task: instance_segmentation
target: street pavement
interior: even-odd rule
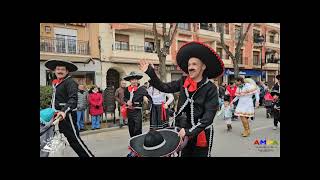
[[[251,135],[245,138],[240,135],[243,130],[242,124],[240,120],[232,121],[232,132],[227,132],[225,123],[222,117],[223,116],[215,118],[214,123],[214,132],[212,153],[212,157],[280,157],[280,124],[278,130],[273,130],[273,119],[267,119],[265,113],[265,109],[263,107],[256,109],[256,119],[250,123]],[[96,157],[125,157],[128,153],[129,132],[127,126],[124,126],[123,128],[111,131],[95,133],[96,134],[89,134],[81,135],[81,138]],[[64,153],[64,157],[77,157],[74,151],[68,146]],[[261,144],[254,144],[257,139],[259,143],[267,139],[267,145]],[[149,127],[148,123],[143,126],[143,132],[148,131]],[[270,140],[276,141],[278,144],[269,145]]]

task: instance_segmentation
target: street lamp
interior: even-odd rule
[[[261,65],[261,82],[263,79],[263,69],[262,64],[263,66],[262,61],[262,52],[263,44],[265,40],[264,36],[263,35],[259,35],[257,38],[257,44],[258,42],[261,48],[261,52],[259,53],[261,53],[261,57],[260,61]]]

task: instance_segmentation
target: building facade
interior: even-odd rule
[[[71,73],[72,77],[80,84],[90,85],[95,84],[101,84],[101,68],[100,53],[98,44],[99,28],[99,24],[95,23],[40,23],[40,85],[50,85],[53,77],[49,70],[45,68],[44,63],[46,61],[49,59],[59,59],[68,60],[76,64],[79,71]]]
[[[267,82],[270,87],[275,83],[275,76],[280,73],[280,23],[253,23],[248,32],[241,49],[241,58],[238,63],[240,71],[240,75]],[[217,23],[179,23],[179,29],[176,39],[176,44],[173,44],[173,59],[175,59],[175,54],[181,46],[187,42],[194,40],[202,42],[212,47],[221,57],[225,65],[225,72],[223,77],[216,79],[220,82],[229,82],[234,78],[233,63],[231,59],[224,50],[221,45],[220,34],[221,30],[217,25]],[[234,55],[236,46],[239,38],[241,25],[240,23],[224,23],[224,41],[230,51]],[[258,42],[258,40],[263,35],[263,42]],[[247,29],[245,24],[244,31]]]
[[[154,38],[152,27],[152,23],[40,23],[40,85],[50,84],[50,75],[48,70],[43,65],[46,60],[56,58],[69,60],[73,62],[79,67],[79,71],[72,74],[79,84],[95,84],[104,89],[108,86],[114,86],[115,90],[119,85],[119,80],[132,71],[139,71],[137,64],[140,59],[146,59],[155,65],[157,70],[159,63],[158,57],[155,51]],[[250,28],[241,50],[241,58],[239,62],[240,74],[254,79],[261,80],[266,81],[271,87],[275,82],[275,77],[280,71],[280,23],[254,23]],[[216,23],[179,23],[177,33],[171,45],[169,53],[167,57],[167,81],[178,79],[181,77],[182,73],[177,66],[175,60],[177,52],[182,45],[191,41],[199,41],[209,45],[220,55],[225,65],[226,69],[224,76],[218,79],[219,82],[230,82],[233,78],[233,64],[231,59],[223,49],[220,42],[220,30]],[[224,39],[228,49],[234,54],[239,35],[241,23],[225,23],[225,32]],[[162,27],[162,23],[157,23],[157,31],[161,35]],[[258,43],[257,40],[260,36],[264,37],[264,43]],[[145,74],[140,83],[146,82],[148,78]],[[163,44],[163,39],[160,35],[160,43]],[[167,29],[171,25],[167,22]]]

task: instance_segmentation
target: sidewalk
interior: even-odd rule
[[[119,126],[107,128],[105,128],[94,130],[89,130],[81,132],[80,131],[80,136],[85,136],[87,135],[100,133],[105,132],[113,131],[117,130],[126,129],[128,128],[128,125],[123,126],[121,129]],[[143,122],[142,125],[143,127],[148,126],[149,126],[150,123],[148,122]]]

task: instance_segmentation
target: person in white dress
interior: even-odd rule
[[[244,132],[242,134],[243,137],[246,137],[250,135],[249,118],[254,116],[254,107],[252,99],[252,95],[256,94],[258,90],[257,86],[255,86],[249,83],[245,83],[243,78],[239,76],[236,80],[236,84],[238,87],[235,94],[236,96],[231,103],[231,104],[235,101],[239,99],[239,101],[235,110],[235,115],[240,117],[241,120],[244,128]],[[256,107],[258,107],[260,101],[256,101]]]

